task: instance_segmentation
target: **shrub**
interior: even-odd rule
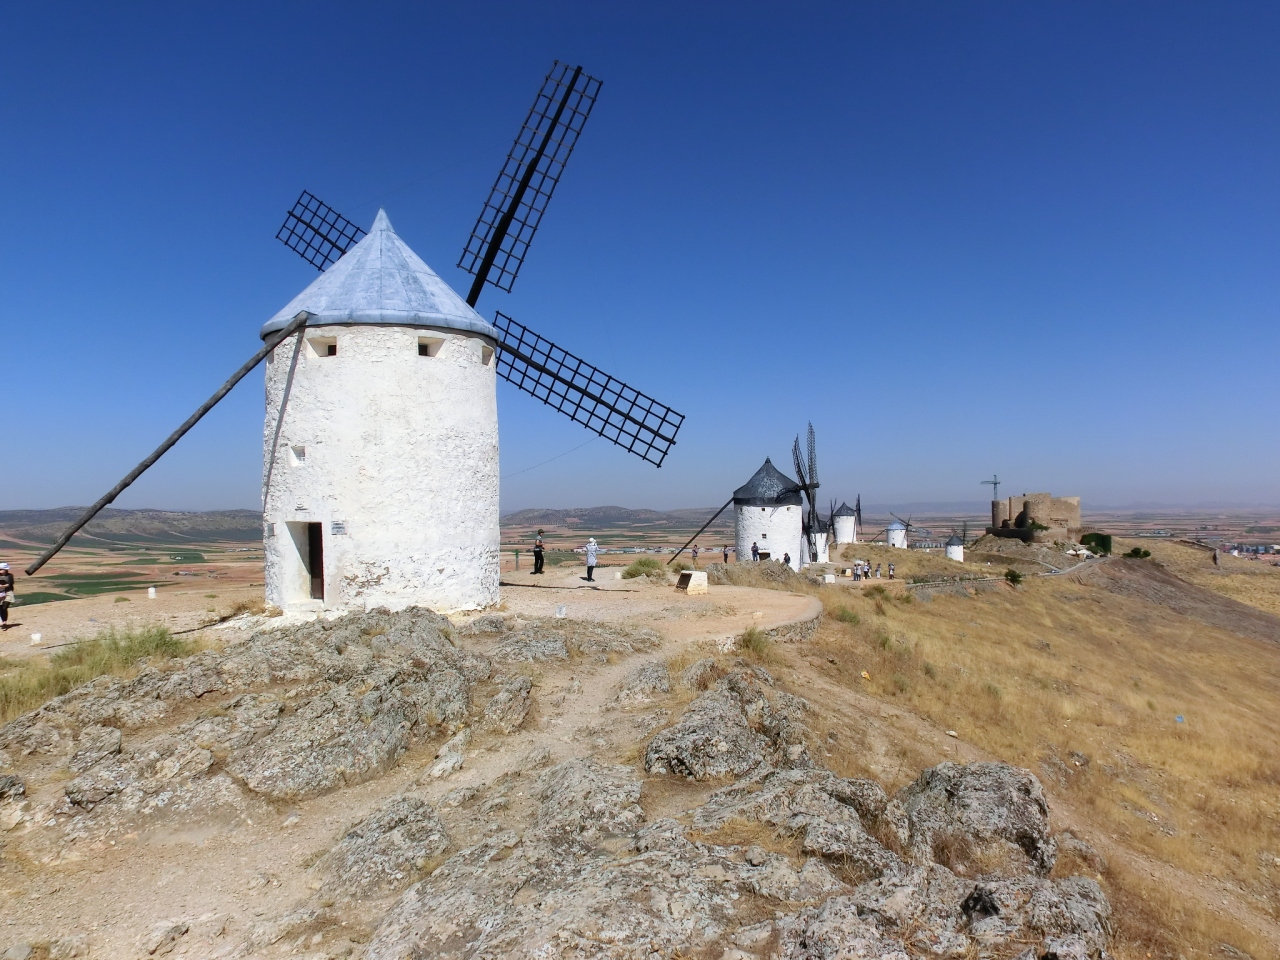
[[[623,570],[622,575],[623,579],[633,579],[641,577],[663,581],[667,579],[666,569],[660,561],[652,557],[640,557],[634,561]]]
[[[1006,570],[1004,577],[1012,586],[1016,587],[1022,583],[1024,579],[1023,574],[1011,568]]]
[[[751,626],[739,638],[739,643],[742,649],[749,651],[757,656],[764,656],[772,642],[768,635],[757,627]]]
[[[1145,559],[1150,557],[1152,553],[1148,550],[1140,547],[1135,547],[1124,554],[1125,557],[1139,559]]]
[[[693,569],[692,565],[684,561],[676,561],[670,565],[671,571],[677,575],[683,572]]]
[[[835,619],[841,622],[852,625],[856,625],[860,623],[860,618],[858,614],[844,606],[838,607],[833,615]]]

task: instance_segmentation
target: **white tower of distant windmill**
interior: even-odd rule
[[[446,284],[397,235],[381,210],[370,232],[263,327],[264,339],[303,311],[310,316],[299,334],[279,345],[268,358],[264,434],[264,507],[267,600],[288,612],[419,605],[442,611],[481,608],[497,602],[499,573],[499,484],[495,357],[498,332]]]
[[[953,534],[945,543],[945,558],[963,563],[964,561],[964,541],[959,535]]]
[[[889,547],[905,549],[907,545],[907,529],[905,524],[901,521],[896,519],[889,524],[886,530],[886,542]]]
[[[805,560],[806,545],[803,530],[802,492],[798,484],[784,475],[773,466],[769,458],[745,484],[734,491],[732,500],[735,514],[735,539],[736,555],[740,562],[750,560],[753,542],[763,556],[781,562],[789,554],[791,567],[798,571]]]
[[[837,545],[857,543],[857,515],[854,508],[849,507],[847,503],[842,503],[840,507],[833,512],[835,541]]]

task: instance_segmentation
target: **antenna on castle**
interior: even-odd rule
[[[997,475],[993,474],[993,479],[981,481],[981,484],[992,485],[993,489],[992,500],[998,500],[998,489],[1000,482]]]

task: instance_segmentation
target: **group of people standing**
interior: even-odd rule
[[[857,561],[853,567],[853,580],[868,580],[873,578],[880,579],[882,575],[882,564],[876,563],[873,574],[871,565],[869,561]],[[889,562],[887,573],[889,580],[895,579],[895,565]]]

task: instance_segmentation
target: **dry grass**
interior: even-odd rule
[[[1280,645],[1250,640],[1181,617],[1147,603],[1063,580],[1034,578],[1016,590],[1005,586],[973,596],[946,596],[906,604],[893,590],[826,589],[821,595],[828,614],[810,650],[830,660],[823,672],[834,680],[898,705],[1003,759],[1032,768],[1044,779],[1052,797],[1064,799],[1099,834],[1110,836],[1125,847],[1200,877],[1217,878],[1237,887],[1274,919],[1280,912],[1280,673]],[[1143,903],[1128,939],[1151,950],[1209,954],[1212,936],[1245,949],[1250,939],[1227,918],[1186,907],[1187,893],[1153,883],[1139,891],[1117,867],[1111,881],[1124,887],[1119,896]],[[864,774],[850,730],[814,724],[819,739],[836,732],[826,762],[849,775]],[[906,781],[920,768],[906,763]]]
[[[1115,538],[1115,552],[1123,552],[1138,547],[1149,549],[1153,559],[1182,579],[1271,613],[1280,616],[1280,567],[1270,566],[1271,557],[1254,561],[1222,554],[1218,568],[1213,566],[1211,551],[1171,541],[1155,539],[1127,539]]]
[[[18,660],[0,659],[0,722],[6,722],[37,708],[46,702],[102,675],[129,676],[137,673],[143,662],[157,662],[188,655],[197,649],[197,645],[174,637],[165,626],[153,626],[125,632],[111,630],[53,653],[47,659],[33,658]]]

